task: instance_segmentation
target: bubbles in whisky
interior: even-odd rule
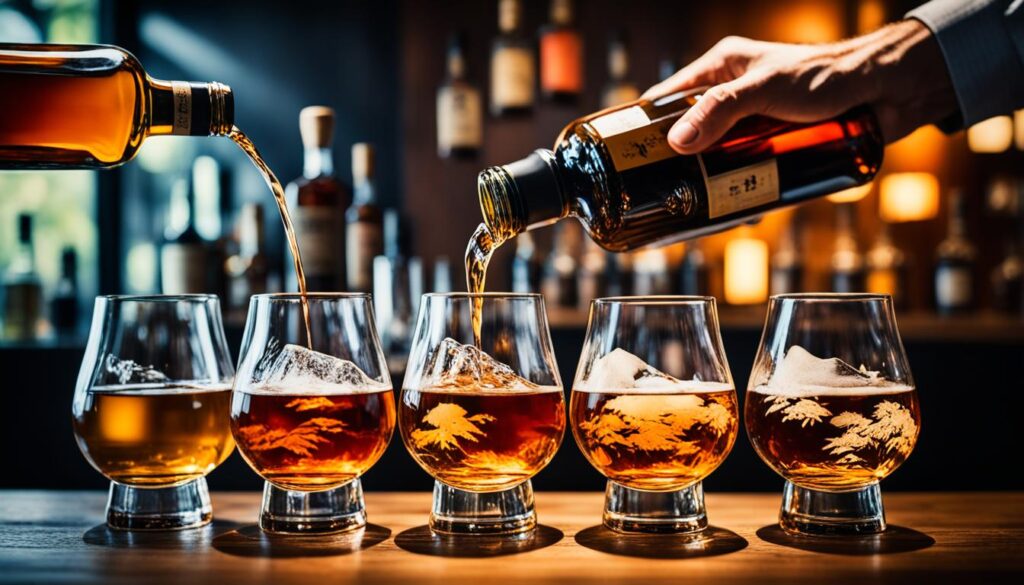
[[[73,424],[76,439],[87,460],[105,476],[118,483],[144,487],[163,487],[179,485],[206,475],[226,459],[234,447],[228,417],[232,390],[227,386],[113,386],[94,388],[87,392],[83,403],[74,405]]]
[[[258,474],[268,481],[284,489],[303,491],[316,491],[337,487],[361,476],[380,458],[389,443],[395,424],[395,407],[391,388],[341,393],[319,392],[303,393],[294,389],[256,388],[234,393],[231,405],[231,427],[242,455]]]
[[[608,479],[629,488],[648,491],[672,491],[682,489],[704,479],[722,463],[731,450],[738,433],[738,409],[736,395],[731,385],[706,382],[679,382],[679,387],[659,390],[633,388],[621,390],[575,389],[571,396],[570,419],[577,442],[586,458]]]

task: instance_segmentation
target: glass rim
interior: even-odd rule
[[[818,292],[814,293],[792,293],[773,295],[768,300],[774,301],[797,300],[811,302],[825,302],[880,301],[891,302],[892,298],[890,294],[860,292],[848,293],[826,292]]]
[[[264,301],[285,301],[289,302],[300,301],[305,298],[306,300],[313,301],[354,299],[370,299],[372,294],[363,292],[309,292],[304,295],[297,292],[281,292],[277,293],[267,293],[251,295],[251,300]]]
[[[442,293],[434,292],[421,294],[423,298],[435,298],[464,299],[481,298],[517,300],[543,299],[543,295],[539,293],[529,293],[503,292],[495,291],[491,292],[472,293],[468,292],[454,292]]]
[[[603,297],[595,299],[591,301],[593,305],[615,304],[626,305],[653,306],[679,306],[709,304],[715,304],[717,299],[713,296],[699,295],[643,295],[641,296],[625,296]]]
[[[194,302],[215,300],[219,302],[219,298],[216,294],[208,293],[197,293],[195,294],[175,294],[171,295],[155,294],[141,294],[137,295],[129,294],[101,295],[97,295],[97,300],[125,302]]]

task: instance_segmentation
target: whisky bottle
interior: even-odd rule
[[[384,253],[383,214],[377,202],[376,188],[374,180],[374,168],[375,162],[373,146],[367,143],[357,143],[352,146],[352,167],[355,195],[351,206],[346,212],[347,285],[349,290],[355,292],[373,292],[373,263],[375,257]]]
[[[228,282],[228,310],[229,314],[243,318],[252,295],[261,294],[267,292],[268,263],[264,241],[264,218],[262,205],[254,203],[245,203],[240,210],[235,230],[237,245],[236,253],[228,257],[225,263],[225,271]]]
[[[216,82],[163,81],[149,77],[133,55],[117,47],[87,45],[13,44],[0,43],[0,108],[4,122],[0,127],[0,169],[111,168],[131,160],[147,137],[157,135],[226,136],[234,125],[233,97],[229,87]]]
[[[543,264],[540,258],[540,253],[530,233],[523,233],[515,240],[515,251],[512,259],[511,272],[511,288],[514,293],[536,293],[540,291],[540,285],[542,274]]]
[[[608,295],[608,265],[607,256],[611,254],[589,239],[583,243],[583,252],[580,258],[577,274],[578,307],[582,310],[588,310],[592,301]]]
[[[710,294],[709,268],[700,239],[688,243],[679,272],[679,289],[682,294],[687,295],[706,296]]]
[[[549,22],[541,29],[539,38],[540,54],[540,88],[545,99],[558,102],[575,103],[583,89],[583,45],[581,33],[573,27],[573,9],[572,0],[551,0]]]
[[[535,68],[535,55],[532,41],[521,34],[521,18],[522,8],[519,0],[499,0],[499,34],[493,42],[491,51],[490,104],[491,113],[496,116],[514,115],[528,113],[534,105]]]
[[[447,56],[447,74],[444,84],[438,89],[436,108],[438,155],[444,158],[453,157],[471,157],[476,155],[482,144],[483,129],[481,96],[479,90],[467,80],[464,41],[462,35],[456,35],[450,40]]]
[[[545,298],[545,302],[550,306],[569,308],[575,308],[578,304],[578,297],[576,274],[578,264],[577,259],[580,243],[580,227],[574,222],[567,222],[559,226],[555,236],[555,240],[552,250],[544,264],[541,283],[541,292]]]
[[[22,213],[17,216],[17,248],[3,278],[3,339],[23,341],[36,339],[40,334],[42,323],[43,298],[42,283],[36,268],[33,234],[33,215]]]
[[[836,204],[836,231],[834,247],[830,262],[830,287],[833,292],[846,293],[863,292],[865,288],[864,258],[858,248],[854,222],[854,205],[850,203]]]
[[[627,79],[629,68],[629,61],[628,46],[625,32],[620,30],[611,37],[608,46],[608,70],[609,80],[602,93],[601,102],[601,108],[608,108],[635,101],[640,97],[639,87]]]
[[[936,309],[941,314],[951,314],[965,312],[974,308],[975,302],[974,290],[976,255],[976,249],[973,243],[967,238],[964,199],[958,189],[949,192],[949,220],[947,237],[937,247],[934,280]]]
[[[877,239],[865,255],[866,273],[866,291],[877,294],[887,294],[892,297],[894,307],[899,310],[906,309],[908,305],[908,272],[905,254],[891,240],[889,224],[885,222],[880,222]]]
[[[344,214],[352,199],[349,189],[334,176],[332,145],[335,114],[333,109],[323,106],[309,106],[301,110],[299,122],[304,151],[304,167],[302,176],[288,184],[285,191],[304,266],[307,290],[329,292],[343,290],[345,283],[345,249]],[[296,290],[294,274],[288,272],[287,290]]]
[[[778,248],[771,258],[770,283],[770,294],[775,295],[801,292],[803,284],[804,264],[799,243],[800,231],[802,224],[799,210],[795,211],[789,223],[783,231],[780,238]]]
[[[993,305],[996,310],[1007,314],[1024,317],[1024,257],[1021,253],[1021,247],[1017,238],[1010,238],[1007,242],[1005,256],[992,272]]]
[[[50,311],[51,319],[55,333],[60,337],[66,337],[74,335],[77,331],[79,320],[79,305],[77,275],[77,255],[74,247],[66,246],[61,253],[61,275],[50,303]]]
[[[172,189],[164,241],[160,249],[161,290],[163,294],[171,295],[208,293],[209,289],[207,280],[208,256],[208,243],[200,236],[195,226],[196,211],[194,184],[190,174],[177,180]]]
[[[882,162],[883,144],[873,112],[862,107],[819,123],[795,123],[754,116],[743,120],[720,141],[699,155],[681,156],[670,148],[665,137],[669,128],[699,98],[695,92],[681,92],[650,100],[641,100],[581,118],[565,127],[552,150],[540,149],[520,161],[483,170],[478,177],[478,194],[486,228],[500,240],[572,216],[579,217],[591,238],[608,250],[617,252],[693,238],[733,227],[774,209],[804,201],[871,180]]]
[[[669,263],[665,248],[644,249],[633,256],[633,294],[639,296],[666,295],[672,292],[672,280],[669,274]]]

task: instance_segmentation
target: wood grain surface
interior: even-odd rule
[[[331,537],[267,538],[254,526],[260,497],[253,493],[218,493],[213,495],[215,522],[204,529],[163,533],[128,533],[109,531],[102,522],[106,494],[96,492],[0,491],[0,583],[276,583],[413,583],[478,584],[591,582],[680,583],[694,582],[737,583],[943,583],[1020,582],[1024,571],[1024,493],[890,494],[884,498],[891,529],[882,536],[851,539],[798,539],[784,535],[775,525],[779,494],[708,494],[707,503],[714,537],[709,545],[663,536],[626,538],[600,528],[601,493],[539,493],[536,500],[541,528],[530,538],[518,540],[500,538],[448,540],[433,536],[424,526],[430,502],[430,493],[367,493],[370,526],[358,532]]]

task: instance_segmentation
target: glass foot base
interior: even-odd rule
[[[624,533],[647,533],[666,534],[694,533],[705,529],[708,524],[701,482],[687,488],[672,492],[648,492],[631,489],[609,481],[606,489],[605,508],[603,516],[603,525],[614,531]]]
[[[213,515],[207,484],[205,478],[199,478],[183,485],[164,488],[142,488],[111,482],[106,513],[107,525],[114,530],[177,530],[201,527],[211,522]]]
[[[817,491],[797,486],[787,481],[784,490],[779,522],[782,529],[791,534],[804,535],[841,535],[876,534],[884,531],[886,527],[880,489],[878,483],[857,491],[833,493]]]
[[[537,524],[532,486],[529,480],[511,489],[499,492],[479,493],[460,490],[439,482],[434,483],[432,510],[429,519],[429,527],[433,532],[448,535],[473,534],[489,534],[494,535],[523,533],[533,530]]]
[[[295,535],[336,533],[360,528],[366,525],[366,512],[360,480],[357,479],[337,488],[313,492],[305,492],[286,490],[267,482],[264,487],[262,507],[259,522],[260,528],[266,533]]]

